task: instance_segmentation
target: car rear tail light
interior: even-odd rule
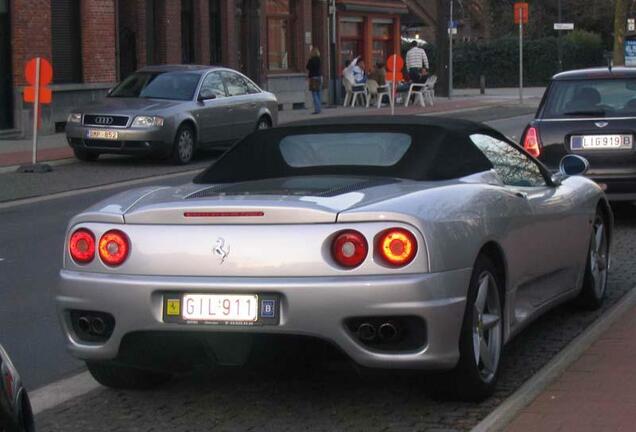
[[[94,259],[95,251],[95,238],[92,232],[83,228],[81,228],[73,232],[69,240],[69,252],[73,260],[78,263],[83,264],[89,263]]]
[[[532,126],[528,128],[524,137],[523,146],[526,151],[535,158],[540,156],[541,151],[541,147],[538,132],[536,127]]]
[[[129,253],[130,245],[128,237],[122,232],[118,230],[112,230],[105,233],[101,238],[99,242],[99,256],[105,264],[112,266],[117,266],[122,264],[126,259]]]
[[[332,245],[332,255],[335,261],[340,265],[347,268],[353,268],[358,266],[363,262],[367,255],[368,251],[368,244],[364,236],[359,232],[352,230],[348,230],[339,233],[334,239]]]
[[[377,244],[377,249],[381,259],[391,266],[400,267],[409,264],[415,257],[417,250],[417,241],[414,235],[406,229],[398,228],[392,228],[382,232],[378,237]]]

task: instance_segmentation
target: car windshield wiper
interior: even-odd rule
[[[602,110],[583,110],[579,111],[573,111],[565,112],[564,115],[579,116],[605,116],[606,112]]]

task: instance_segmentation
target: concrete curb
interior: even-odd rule
[[[517,415],[523,408],[529,404],[574,362],[615,322],[625,314],[632,306],[636,305],[636,287],[622,297],[610,310],[595,321],[581,334],[571,342],[545,366],[502,403],[470,431],[475,432],[491,432],[502,431]]]
[[[71,399],[78,397],[101,387],[92,377],[89,372],[85,371],[62,380],[58,381],[36,390],[30,393],[29,396],[31,402],[33,414],[36,415],[46,410],[50,409]]]
[[[41,163],[45,163],[51,166],[58,166],[65,165],[77,162],[77,159],[73,158],[69,158],[65,159],[61,159],[46,161],[38,161]],[[0,174],[4,173],[15,172],[22,165],[13,165],[9,166],[0,166]]]

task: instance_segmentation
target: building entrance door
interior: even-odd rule
[[[0,129],[7,129],[13,127],[12,81],[11,65],[12,59],[11,52],[10,29],[10,21],[9,0],[0,0]]]

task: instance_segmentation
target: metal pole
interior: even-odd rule
[[[453,22],[453,0],[450,0],[450,20],[448,28],[449,38],[449,71],[448,69],[449,76],[448,83],[449,81],[448,88],[448,95],[449,99],[452,99],[453,85],[453,26],[452,28]]]
[[[36,64],[35,95],[34,107],[33,124],[33,145],[32,164],[35,165],[36,161],[38,133],[39,105],[40,79],[40,62],[41,58],[37,56],[36,60]]]
[[[562,31],[558,31],[558,70],[560,73],[563,69],[563,62],[562,39]],[[561,0],[558,0],[558,22],[561,23],[562,21],[562,13]]]
[[[330,4],[331,20],[331,40],[330,49],[331,61],[332,89],[332,102],[335,106],[337,102],[337,77],[338,79],[337,70],[337,64],[336,39],[336,5],[335,0],[331,0]]]
[[[391,88],[392,94],[390,98],[391,106],[391,115],[393,116],[395,112],[395,107],[394,100],[396,93],[397,71],[396,72],[397,65],[396,67],[397,59],[397,54],[396,52],[393,56],[393,65],[392,72],[393,70],[392,90]]]
[[[519,99],[521,105],[523,102],[523,9],[520,8],[519,11],[520,16],[519,25]]]

